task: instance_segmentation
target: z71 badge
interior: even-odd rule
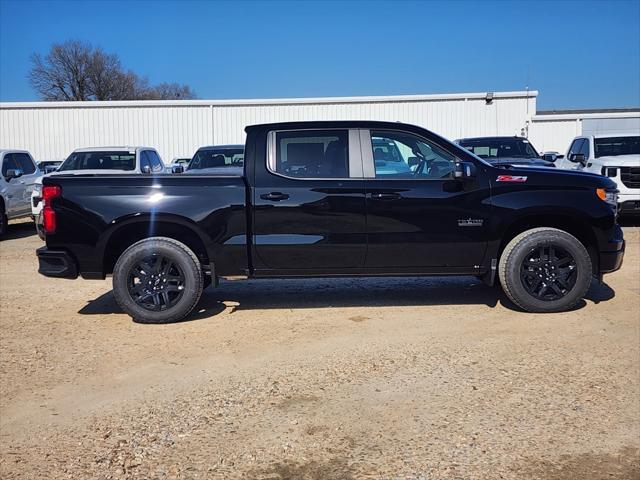
[[[527,181],[527,176],[521,176],[503,175],[499,175],[497,178],[496,182],[513,182],[522,183]]]

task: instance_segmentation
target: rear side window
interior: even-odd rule
[[[32,160],[28,154],[24,153],[12,153],[13,160],[17,168],[23,171],[23,174],[27,175],[32,174],[37,170]]]
[[[295,178],[349,178],[348,137],[348,130],[305,130],[307,131],[275,132],[275,158],[270,158],[269,170],[282,175]]]
[[[63,164],[58,171],[83,170],[119,170],[130,171],[135,169],[135,153],[131,153],[124,151],[101,151],[99,152],[74,152]]]

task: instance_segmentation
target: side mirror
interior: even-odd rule
[[[554,162],[558,159],[557,155],[552,153],[544,153],[541,158],[545,160],[545,161]]]
[[[476,167],[474,163],[468,162],[456,162],[453,173],[454,174],[454,178],[459,179],[472,178],[476,176]]]
[[[148,165],[143,165],[141,169],[142,173],[146,174],[150,174],[151,172],[151,167]]]
[[[174,165],[172,168],[172,173],[176,174],[180,174],[184,172],[184,166],[182,165]]]
[[[569,161],[570,161],[574,163],[579,163],[583,165],[586,163],[586,159],[584,154],[583,154],[577,153],[579,154],[570,154],[569,157]]]
[[[22,176],[24,172],[20,169],[8,169],[6,173],[5,177],[8,181],[14,178],[18,178]]]
[[[418,158],[418,157],[413,156],[408,158],[408,163],[409,167],[412,167],[418,165],[420,162]]]

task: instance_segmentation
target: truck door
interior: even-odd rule
[[[5,178],[6,186],[6,211],[10,218],[28,213],[30,210],[31,194],[36,180],[39,174],[33,161],[27,153],[17,152],[13,153],[6,153],[2,161],[2,174]],[[6,178],[7,170],[22,170],[22,176],[8,180]]]
[[[253,236],[254,266],[256,275],[344,273],[363,268],[366,248],[365,215],[365,197],[359,136],[357,130],[341,129],[316,129],[310,130],[274,131],[267,133],[266,158],[258,156],[255,161],[255,186],[252,190],[254,208]]]
[[[366,178],[367,235],[368,247],[365,265],[367,269],[395,270],[399,273],[431,273],[472,270],[482,263],[488,239],[490,206],[489,182],[479,167],[476,178],[456,179],[453,173],[457,159],[447,148],[413,133],[398,131],[366,131],[362,141],[364,174]]]

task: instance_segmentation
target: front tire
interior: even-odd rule
[[[115,298],[119,306],[137,322],[160,324],[180,321],[190,314],[200,299],[203,288],[203,277],[201,265],[196,255],[184,244],[171,238],[161,237],[154,237],[137,242],[125,250],[116,263],[113,273],[113,289]]]
[[[522,233],[511,240],[504,249],[499,262],[499,278],[504,292],[511,301],[524,310],[530,312],[545,313],[565,311],[575,307],[585,295],[590,285],[592,276],[592,266],[590,256],[582,243],[567,232],[553,228],[536,228]]]

